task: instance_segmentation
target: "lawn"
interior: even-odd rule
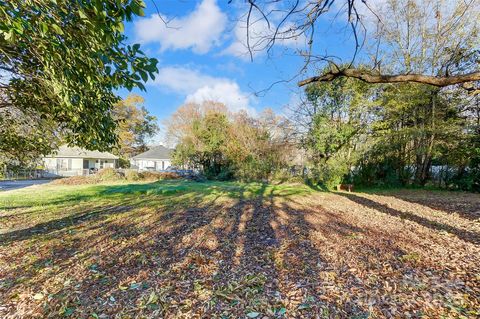
[[[80,185],[43,185],[0,193],[0,318],[7,318],[290,318],[477,318],[480,314],[480,195],[467,193],[417,190],[400,190],[339,193],[318,192],[299,184],[274,185],[255,183],[161,181],[156,183]]]

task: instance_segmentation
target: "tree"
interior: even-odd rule
[[[55,132],[57,128],[56,123],[47,118],[42,118],[35,113],[28,110],[22,111],[11,108],[5,108],[0,113],[0,167],[6,165],[10,167],[22,167],[24,168],[34,166],[41,155],[60,145],[60,141]]]
[[[155,76],[157,60],[146,57],[138,44],[126,46],[123,31],[123,21],[130,21],[134,15],[143,15],[143,0],[80,0],[76,1],[60,0],[2,1],[0,7],[0,111],[2,128],[0,138],[0,153],[9,153],[27,145],[22,152],[37,151],[42,154],[50,152],[55,146],[47,136],[52,136],[73,145],[82,146],[89,149],[109,149],[117,143],[116,126],[112,113],[113,107],[119,99],[113,91],[123,87],[129,89],[136,87],[144,89],[143,82]],[[37,134],[24,134],[31,123]],[[33,121],[26,124],[20,119],[25,115]],[[35,130],[46,130],[45,134]]]
[[[259,180],[268,179],[275,173],[287,168],[293,152],[293,145],[288,138],[291,128],[290,123],[280,116],[276,115],[270,110],[266,110],[254,118],[243,111],[236,113],[229,113],[225,105],[211,101],[200,104],[189,103],[180,107],[166,123],[168,135],[177,143],[174,154],[174,163],[200,169],[210,178],[219,179],[226,179],[235,178],[245,180]]]
[[[179,144],[184,138],[192,135],[193,122],[200,119],[210,113],[221,113],[228,114],[227,109],[224,104],[212,101],[206,101],[200,104],[196,103],[187,103],[182,105],[173,113],[171,117],[164,121],[164,124],[166,128],[166,135],[172,144]]]
[[[445,89],[417,83],[404,83],[375,86],[350,78],[338,78],[330,82],[319,82],[309,85],[306,90],[307,101],[295,113],[300,124],[305,147],[309,155],[311,172],[315,181],[331,187],[340,182],[354,180],[358,184],[407,185],[414,184],[423,186],[430,182],[439,186],[472,190],[478,188],[478,96],[470,97],[460,88]]]
[[[182,121],[183,125],[178,126],[178,121],[172,121],[167,131],[171,134],[177,132],[178,143],[174,153],[174,164],[179,165],[187,165],[202,169],[205,174],[210,178],[214,178],[227,179],[231,177],[229,160],[226,155],[226,147],[229,137],[230,124],[227,117],[227,113],[212,109],[211,106],[218,105],[215,103],[204,103],[201,105],[187,104],[179,109],[171,118],[179,120],[185,112],[194,109],[198,111],[197,116],[189,119],[187,123]]]
[[[230,136],[227,146],[227,156],[231,159],[232,165],[236,178],[244,180],[266,180],[270,179],[274,176],[282,178],[287,172],[281,172],[291,167],[296,148],[295,141],[292,140],[293,132],[292,123],[282,116],[277,115],[270,109],[266,109],[255,117],[250,116],[244,111],[234,114],[232,122]]]
[[[309,85],[305,90],[306,100],[294,113],[294,119],[300,130],[302,145],[306,152],[311,175],[312,182],[319,183],[328,188],[333,187],[347,177],[357,160],[368,130],[368,124],[371,120],[369,114],[376,104],[371,98],[376,92],[375,88],[355,79],[339,78],[327,83],[321,82]]]
[[[268,3],[262,4],[257,1],[248,1],[245,16],[247,32],[247,46],[251,56],[253,50],[265,50],[269,52],[275,44],[294,39],[305,39],[306,49],[299,52],[305,59],[305,67],[301,70],[307,70],[310,64],[317,68],[319,63],[328,63],[331,67],[323,73],[298,82],[299,87],[315,82],[330,81],[339,77],[353,77],[369,83],[396,83],[415,82],[441,87],[460,84],[475,94],[480,90],[474,83],[480,80],[478,41],[479,27],[477,22],[480,18],[480,2],[476,0],[465,1],[459,0],[446,2],[442,0],[429,1],[413,0],[366,1],[352,0],[308,0],[279,2],[274,5]],[[340,67],[337,59],[327,54],[317,54],[316,50],[326,51],[315,45],[318,41],[318,30],[323,27],[321,18],[336,9],[336,16],[346,16],[346,23],[352,31],[353,47],[354,51],[350,62]],[[361,50],[371,46],[369,68],[355,66]],[[259,24],[265,24],[268,30],[258,40],[258,34],[247,30],[255,28]],[[391,65],[393,57],[396,64]]]
[[[147,139],[153,137],[159,130],[156,117],[149,114],[148,110],[143,106],[144,100],[141,96],[131,94],[121,101],[115,104],[113,111],[113,116],[117,123],[116,133],[118,137],[118,147],[117,152],[119,156],[125,159],[146,151]]]

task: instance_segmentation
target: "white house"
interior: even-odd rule
[[[159,171],[168,169],[171,165],[171,155],[173,150],[160,145],[152,148],[145,152],[133,157],[130,161],[132,167],[137,168],[141,170],[154,170]]]
[[[108,152],[91,151],[76,147],[61,146],[57,152],[53,154],[44,157],[43,161],[45,169],[50,175],[65,176],[87,175],[91,172],[97,169],[101,169],[109,167],[113,168],[117,167],[118,157]]]

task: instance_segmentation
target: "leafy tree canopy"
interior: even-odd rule
[[[278,173],[287,168],[293,157],[293,145],[290,136],[290,122],[283,117],[276,115],[270,110],[265,110],[256,117],[252,117],[244,111],[233,113],[229,112],[224,104],[209,101],[202,104],[189,103],[180,107],[166,123],[168,136],[177,143],[173,158],[174,164],[202,170],[208,178],[224,180],[224,179],[237,178],[243,180],[258,180],[271,178],[274,173]]]
[[[149,113],[147,109],[143,106],[144,100],[140,95],[132,94],[115,105],[114,110],[114,117],[117,122],[118,147],[116,151],[117,154],[125,159],[147,150],[147,139],[153,137],[159,130],[157,123],[157,118]]]
[[[143,0],[40,0],[0,1],[0,152],[5,159],[23,147],[25,151],[35,150],[43,154],[50,152],[56,140],[61,139],[71,145],[76,145],[91,149],[109,149],[117,142],[116,123],[112,115],[113,106],[119,99],[113,91],[120,88],[144,88],[143,84],[157,72],[157,60],[145,56],[138,45],[125,45],[124,22],[129,21],[136,15],[143,16]],[[35,134],[29,134],[31,128]]]

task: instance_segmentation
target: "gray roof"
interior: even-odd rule
[[[78,147],[71,147],[64,145],[59,148],[57,152],[56,152],[45,157],[60,158],[82,158],[105,159],[118,159],[118,157],[108,152],[101,152],[96,150],[92,151],[88,150]]]
[[[160,159],[158,160],[165,159],[170,159],[171,157],[171,153],[174,151],[171,149],[169,149],[161,145],[159,146],[153,147],[147,151],[143,153],[137,155],[132,158],[135,159]]]

